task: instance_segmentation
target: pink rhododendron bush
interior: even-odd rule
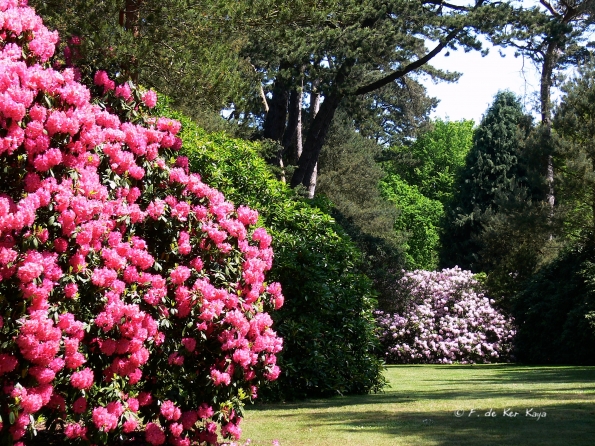
[[[117,444],[136,437],[151,445],[215,444],[239,438],[242,401],[256,397],[258,385],[279,375],[275,357],[283,344],[271,328],[272,321],[266,311],[278,308],[284,303],[279,283],[266,284],[264,275],[272,263],[271,237],[261,228],[254,228],[259,214],[248,208],[235,206],[187,170],[187,160],[174,157],[182,142],[176,137],[180,124],[167,118],[151,118],[147,111],[157,102],[154,91],[142,93],[131,84],[116,85],[104,72],[97,73],[92,91],[76,81],[76,70],[56,70],[47,65],[59,37],[46,29],[34,11],[17,0],[0,0],[0,383],[0,443],[24,445],[34,429],[60,432],[65,443]]]
[[[397,298],[404,303],[401,314],[393,314],[381,312],[376,313],[381,342],[386,354],[387,361],[394,363],[487,363],[507,360],[510,354],[512,340],[515,333],[511,321],[491,306],[495,302],[484,295],[480,285],[471,272],[456,268],[433,272],[420,270],[406,273],[399,283],[400,294]]]

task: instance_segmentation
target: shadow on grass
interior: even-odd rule
[[[575,446],[592,445],[595,434],[595,407],[587,404],[561,404],[544,409],[536,408],[528,414],[545,413],[540,419],[527,415],[527,407],[513,407],[509,413],[516,416],[505,416],[502,409],[493,410],[496,416],[485,416],[490,408],[476,408],[476,412],[472,412],[468,409],[456,416],[454,412],[436,412],[424,413],[408,412],[372,411],[366,412],[356,411],[325,412],[302,416],[309,417],[310,426],[336,429],[340,431],[357,432],[363,434],[388,436],[398,438],[402,440],[426,444],[449,446],[454,445],[571,445]]]
[[[339,396],[325,399],[312,399],[303,401],[283,403],[266,403],[249,406],[251,410],[263,411],[275,410],[308,409],[342,407],[358,405],[395,404],[426,400],[486,399],[495,398],[508,398],[512,399],[527,398],[535,399],[542,398],[567,400],[570,394],[581,394],[588,395],[595,392],[595,367],[583,366],[527,366],[504,364],[494,365],[437,366],[425,365],[408,365],[388,366],[387,373],[393,381],[392,387],[387,387],[383,393],[364,395]],[[397,380],[401,377],[401,371],[404,378],[414,376],[416,380],[412,383]],[[567,386],[581,383],[582,386]]]
[[[333,446],[347,442],[356,445],[443,445],[555,445],[583,446],[595,444],[595,367],[531,366],[503,364],[505,365],[444,366],[438,365],[388,366],[385,375],[393,386],[380,394],[314,399],[294,403],[257,405],[246,408],[254,414],[253,423],[276,427],[289,446]],[[530,415],[544,412],[545,416],[539,417]]]
[[[551,383],[560,382],[566,383],[592,381],[595,377],[595,366],[537,366],[521,365],[499,364],[492,364],[488,365],[475,365],[471,366],[465,365],[433,366],[434,370],[442,370],[446,367],[452,370],[470,371],[477,370],[485,370],[493,372],[492,378],[471,378],[474,380],[488,383],[506,380],[512,382],[518,382]],[[402,367],[400,366],[388,366],[391,367]]]

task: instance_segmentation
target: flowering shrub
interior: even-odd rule
[[[27,429],[33,430],[41,418],[49,431],[60,425],[68,440],[82,439],[97,444],[113,444],[142,433],[150,445],[219,444],[222,438],[239,439],[242,400],[256,397],[257,386],[280,375],[275,359],[283,344],[271,328],[272,320],[266,311],[280,308],[284,300],[278,283],[266,284],[264,275],[272,264],[271,238],[263,228],[255,228],[258,212],[242,206],[236,208],[218,191],[203,183],[199,175],[189,173],[187,160],[174,154],[181,146],[179,121],[150,117],[147,110],[155,105],[156,95],[150,91],[140,92],[130,84],[117,85],[100,71],[91,90],[76,81],[76,69],[55,70],[47,66],[58,37],[47,30],[33,10],[17,0],[0,0],[0,381],[0,441],[25,445]]]
[[[511,348],[511,342],[515,333],[511,322],[491,306],[495,302],[486,297],[471,272],[456,268],[433,272],[420,270],[406,273],[400,282],[401,298],[406,302],[402,314],[392,314],[379,311],[376,315],[380,331],[380,339],[388,361],[396,363],[485,363],[506,360]]]
[[[319,200],[313,202],[300,199],[287,185],[275,179],[259,152],[260,148],[257,143],[231,138],[224,134],[208,134],[185,116],[164,106],[165,100],[157,105],[161,114],[180,120],[183,124],[180,134],[185,143],[180,152],[187,155],[193,170],[200,172],[205,181],[223,191],[228,199],[247,204],[259,210],[259,220],[273,236],[275,262],[267,277],[281,282],[286,300],[282,308],[272,314],[277,333],[283,336],[283,350],[276,357],[283,372],[278,379],[260,389],[259,398],[285,401],[298,398],[328,396],[379,391],[385,383],[383,375],[383,362],[378,356],[373,310],[375,305],[372,284],[363,272],[361,256],[349,237],[324,209],[329,205]]]

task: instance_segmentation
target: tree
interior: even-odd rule
[[[381,184],[383,195],[395,204],[400,213],[394,227],[396,232],[405,236],[405,244],[403,248],[406,254],[408,267],[414,269],[434,269],[438,263],[440,223],[444,216],[444,205],[450,201],[456,175],[464,163],[466,155],[471,148],[473,131],[473,121],[448,122],[438,120],[430,123],[418,136],[412,144],[395,146],[383,152],[383,168],[387,173]]]
[[[101,2],[86,0],[31,0],[31,4],[50,25],[59,31],[62,37],[63,63],[74,64],[80,69],[86,84],[90,83],[89,77],[98,69],[106,70],[113,76],[133,80],[169,96],[177,104],[198,114],[205,108],[218,112],[231,101],[237,101],[250,96],[245,92],[257,87],[256,74],[252,66],[239,53],[245,38],[237,22],[226,20],[226,13],[233,13],[233,2],[200,0],[190,2],[175,0],[152,1],[134,0],[106,0]]]
[[[591,0],[583,0],[568,2],[563,0],[559,1],[540,0],[541,8],[536,6],[527,10],[520,10],[514,21],[514,25],[506,29],[504,33],[492,35],[492,39],[495,43],[516,48],[517,54],[525,56],[537,64],[540,70],[539,110],[541,115],[542,150],[543,156],[547,158],[546,176],[548,185],[547,200],[551,210],[549,217],[553,216],[555,202],[554,181],[553,145],[551,137],[552,111],[551,89],[554,85],[557,73],[585,58],[589,52],[583,44],[587,38],[588,32],[595,23],[594,11],[595,3]]]
[[[563,96],[554,116],[554,129],[560,138],[557,156],[559,175],[560,202],[566,207],[568,224],[574,231],[594,237],[595,230],[595,72],[593,61],[580,67],[577,75],[562,87]]]
[[[471,119],[455,122],[438,120],[432,121],[429,127],[420,133],[413,144],[396,146],[390,149],[386,156],[395,158],[394,160],[384,163],[384,169],[388,172],[397,174],[406,182],[417,187],[420,193],[431,199],[440,201],[445,206],[451,198],[456,176],[459,172],[472,145],[474,123]]]
[[[408,184],[395,174],[389,174],[383,179],[381,186],[384,196],[394,204],[399,213],[394,225],[394,232],[404,239],[402,248],[405,253],[407,269],[421,269],[432,270],[436,268],[438,264],[439,240],[439,225],[444,212],[442,203],[424,196],[415,185]]]
[[[482,244],[479,238],[482,231],[482,219],[493,212],[497,212],[502,195],[507,195],[522,183],[524,172],[519,160],[523,143],[531,127],[531,118],[525,115],[519,100],[510,92],[500,92],[484,116],[473,137],[473,146],[467,157],[465,165],[457,182],[453,198],[446,211],[446,222],[443,234],[443,249],[441,261],[445,266],[454,265],[477,272],[481,271],[482,260],[478,256]]]
[[[354,124],[345,111],[339,110],[337,118],[332,125],[320,159],[320,173],[318,177],[318,204],[325,199],[330,200],[332,207],[331,213],[360,249],[364,257],[364,271],[373,280],[375,290],[379,292],[378,301],[390,299],[397,279],[400,277],[404,259],[401,246],[402,239],[394,230],[394,225],[398,215],[398,210],[380,194],[379,184],[385,174],[377,160],[383,148],[373,140],[357,132]]]
[[[428,65],[432,58],[445,48],[462,46],[466,49],[477,49],[481,46],[476,37],[478,32],[499,28],[512,8],[507,4],[480,0],[468,6],[457,6],[446,2],[395,0],[386,1],[368,0],[367,1],[321,2],[303,22],[296,19],[295,26],[285,25],[255,33],[251,60],[261,56],[261,64],[255,65],[273,81],[269,110],[264,123],[264,133],[273,140],[281,141],[286,131],[293,132],[288,126],[288,92],[300,88],[302,84],[311,96],[322,95],[323,99],[319,110],[308,125],[298,166],[292,176],[291,185],[308,187],[335,113],[341,103],[348,98],[375,94],[380,89],[395,82],[406,84],[414,75],[424,72],[438,78],[454,80],[453,74],[441,72]],[[426,47],[426,41],[436,42],[429,51]]]
[[[574,246],[565,248],[555,260],[546,265],[527,282],[524,288],[513,300],[513,313],[518,326],[515,355],[521,362],[537,364],[578,364],[591,365],[595,364],[595,334],[589,320],[589,315],[595,311],[595,296],[593,287],[595,272],[593,260],[595,253],[592,243],[589,239],[586,243],[578,243]]]

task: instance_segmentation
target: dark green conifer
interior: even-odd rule
[[[442,263],[446,266],[458,266],[478,272],[482,269],[479,255],[482,245],[480,238],[483,225],[482,219],[499,210],[502,196],[511,195],[523,180],[524,174],[519,158],[522,141],[526,138],[530,121],[524,113],[520,102],[513,93],[504,91],[497,94],[493,103],[487,111],[474,135],[472,148],[467,157],[466,162],[456,186],[452,202],[447,206],[445,227],[443,241]]]

